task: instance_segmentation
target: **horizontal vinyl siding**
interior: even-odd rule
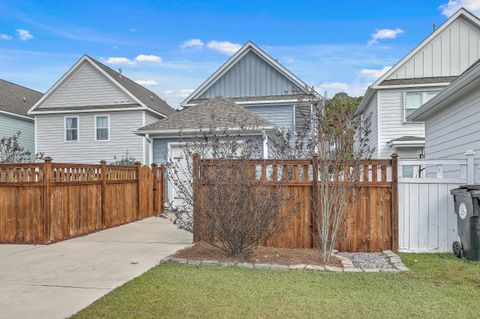
[[[364,112],[364,116],[370,116],[370,133],[368,137],[368,145],[373,154],[367,154],[374,158],[378,157],[378,151],[379,153],[378,144],[378,112],[377,105],[378,105],[377,101],[378,93],[376,93],[367,106]]]
[[[236,63],[201,95],[200,98],[210,98],[218,96],[231,97],[262,96],[266,96],[292,94],[294,89],[300,89],[288,79],[261,58],[255,53],[250,51]]]
[[[294,127],[294,105],[268,105],[264,106],[254,105],[246,106],[246,108],[281,128],[286,129],[293,131]]]
[[[480,29],[462,17],[455,21],[447,28],[437,35],[418,52],[401,66],[396,72],[387,79],[412,78],[432,77],[441,76],[457,76],[480,57]]]
[[[476,153],[476,157],[480,157],[480,92],[478,89],[474,91],[464,95],[459,99],[449,106],[433,116],[426,122],[426,157],[431,159],[442,158],[464,158],[466,150],[474,150]]]
[[[45,101],[41,108],[74,107],[100,105],[131,104],[136,102],[110,80],[87,61],[85,61],[75,72],[71,74],[69,78]]]
[[[392,140],[404,136],[413,136],[424,137],[425,131],[423,123],[404,123],[403,90],[379,90],[378,94],[380,109],[379,113],[380,115],[379,123],[380,127],[379,129],[380,135],[379,144],[380,152],[379,156],[383,158],[390,157],[392,153],[392,149],[387,143]]]
[[[19,140],[20,145],[27,151],[31,153],[33,158],[35,150],[34,133],[34,122],[26,119],[22,119],[4,114],[0,112],[0,139],[4,137],[10,137],[19,131],[21,132]]]
[[[83,113],[37,115],[37,152],[43,152],[47,156],[51,156],[55,162],[99,163],[102,159],[110,162],[114,161],[114,156],[120,159],[127,151],[139,161],[143,161],[143,148],[142,144],[143,138],[132,133],[143,125],[142,111],[123,111],[121,112]],[[110,117],[110,141],[95,141],[95,115],[108,114]],[[73,142],[64,142],[64,116],[79,116],[79,141]]]

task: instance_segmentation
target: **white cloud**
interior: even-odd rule
[[[12,39],[12,37],[6,34],[0,34],[0,40],[8,40]]]
[[[173,94],[173,90],[167,90],[163,92],[163,95],[172,95]]]
[[[231,55],[238,51],[241,47],[241,45],[227,41],[210,41],[207,45],[207,47],[213,50],[220,52],[224,54]]]
[[[189,96],[194,90],[195,89],[183,89],[181,90],[180,90],[178,94],[176,96],[178,97],[185,98]]]
[[[133,28],[129,28],[129,31],[133,33],[137,31],[137,29]]]
[[[452,15],[456,12],[462,7],[470,11],[477,16],[480,15],[480,1],[476,0],[449,0],[448,3],[443,4],[439,6],[440,11],[441,9],[442,14],[448,17]]]
[[[23,29],[16,29],[17,34],[21,41],[27,41],[33,39],[34,37],[30,32],[30,31]]]
[[[106,61],[107,64],[133,64],[134,62],[125,57],[109,57]]]
[[[158,85],[160,84],[157,81],[153,80],[136,80],[135,82],[141,85],[149,86]]]
[[[398,28],[394,29],[390,29],[386,28],[387,29],[377,29],[371,36],[371,40],[370,38],[369,44],[374,44],[379,42],[379,40],[386,39],[394,39],[398,37],[399,35],[404,33],[403,29]]]
[[[391,69],[391,66],[386,66],[381,69],[362,69],[359,74],[361,77],[377,79],[389,70]]]
[[[337,93],[341,92],[345,92],[351,96],[362,96],[365,92],[368,86],[368,83],[362,82],[356,80],[350,83],[344,82],[324,82],[319,85],[315,88],[318,93],[322,95],[326,93],[327,97],[331,97]]]
[[[200,39],[191,39],[184,41],[180,46],[180,48],[184,49],[189,48],[199,48],[197,49],[203,48],[204,44],[204,42]]]
[[[158,56],[154,55],[150,55],[140,54],[135,59],[135,61],[140,62],[158,62],[158,63],[162,62],[162,58]]]

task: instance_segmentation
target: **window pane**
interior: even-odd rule
[[[416,109],[422,105],[422,93],[406,93],[406,97],[405,106],[407,109]]]
[[[97,128],[108,128],[108,117],[104,116],[100,117],[98,117],[96,118],[97,124]]]
[[[413,169],[414,167],[410,165],[406,166],[407,165],[403,166],[403,177],[407,177],[410,178],[414,177],[413,174]]]
[[[108,129],[106,128],[97,128],[97,140],[108,140]]]
[[[66,120],[66,127],[67,129],[72,128],[76,129],[78,126],[78,119],[76,118],[71,117],[67,117]]]
[[[78,129],[67,129],[66,134],[66,140],[69,141],[76,141],[78,137],[77,130]]]

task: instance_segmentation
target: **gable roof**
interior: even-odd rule
[[[256,114],[239,105],[223,97],[215,97],[178,112],[166,118],[141,128],[136,132],[150,134],[155,133],[159,134],[166,133],[193,132],[215,128],[226,129],[258,130],[274,128],[274,124],[262,118]]]
[[[357,112],[361,112],[367,106],[371,99],[375,94],[374,90],[389,85],[407,85],[422,84],[443,85],[447,85],[457,77],[429,77],[421,79],[400,79],[397,81],[391,80],[387,80],[389,77],[401,68],[404,64],[406,62],[427,46],[437,35],[441,33],[461,16],[480,28],[480,19],[463,7],[450,17],[439,27],[398,62],[389,70],[377,79],[373,84],[369,86],[361,102]],[[413,82],[411,83],[403,83],[405,82]]]
[[[476,86],[477,91],[480,84],[480,59],[479,59],[460,75],[460,76],[437,95],[423,105],[411,114],[407,116],[407,120],[412,121],[424,121],[428,119],[430,115],[434,114],[448,105],[455,99],[462,96],[464,91]]]
[[[5,113],[10,115],[22,117],[32,119],[32,116],[28,115],[28,110],[42,97],[43,93],[21,86],[5,80],[0,80],[0,113]]]
[[[148,109],[163,116],[167,116],[176,112],[175,110],[153,92],[135,82],[122,74],[115,71],[109,67],[95,59],[87,55],[84,55],[58,80],[36,104],[29,110],[29,114],[44,113],[48,113],[52,110],[44,109],[39,109],[40,105],[45,101],[56,91],[83,62],[90,63],[106,77],[126,93],[131,96],[133,100],[137,102],[141,108]],[[135,105],[115,105],[115,107],[131,107]],[[66,112],[80,109],[77,107],[64,110]],[[90,106],[81,109],[96,109]]]
[[[307,84],[273,58],[251,41],[248,41],[218,69],[209,77],[193,92],[182,102],[181,106],[190,106],[195,104],[195,100],[197,99],[220,78],[225,74],[241,59],[249,52],[253,52],[269,65],[293,83],[306,93],[308,94],[307,88]]]

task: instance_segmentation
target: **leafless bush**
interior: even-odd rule
[[[209,236],[209,243],[237,257],[244,257],[251,253],[259,243],[270,238],[277,233],[290,214],[294,213],[294,209],[283,211],[279,208],[292,199],[283,195],[279,187],[274,185],[262,186],[256,176],[252,161],[262,157],[262,128],[238,123],[235,130],[213,126],[202,131],[195,135],[181,136],[182,156],[168,159],[168,179],[173,188],[175,198],[167,204],[167,215],[178,227],[191,232],[194,231],[194,204],[196,214],[202,218],[201,225],[195,225],[197,227],[205,226]],[[195,186],[193,182],[194,169],[199,168],[199,163],[193,163],[194,153],[200,160],[205,159],[213,160],[206,167],[202,164],[201,174],[196,174]]]
[[[32,159],[31,152],[25,150],[23,146],[21,146],[19,139],[20,139],[21,131],[18,132],[8,137],[2,137],[0,140],[0,163],[15,163],[30,162]]]

